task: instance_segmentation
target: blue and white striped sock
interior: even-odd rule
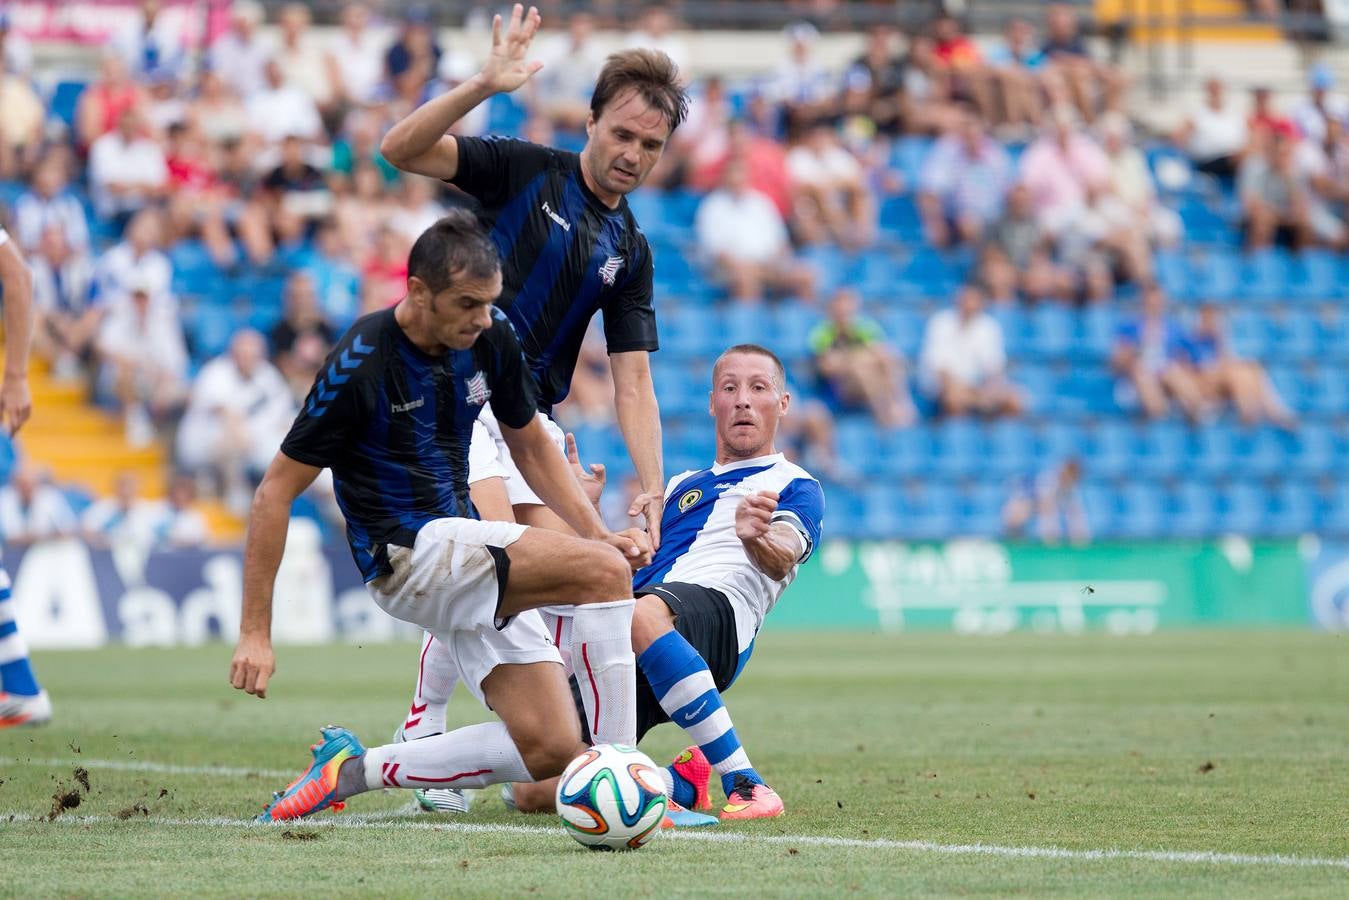
[[[721,778],[723,786],[729,796],[735,774],[743,774],[759,784],[763,781],[754,771],[737,735],[708,666],[692,645],[676,631],[670,631],[651,644],[637,660],[661,706],[671,720],[685,730],[704,753]],[[695,789],[670,769],[673,785],[672,799],[686,807],[692,802]]]
[[[41,691],[29,663],[27,646],[20,634],[15,619],[15,608],[11,593],[11,583],[7,572],[0,567],[0,689],[7,693],[28,696],[36,695]]]

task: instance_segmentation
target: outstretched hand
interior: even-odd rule
[[[576,478],[590,502],[598,509],[601,497],[606,481],[606,470],[604,464],[594,463],[590,464],[589,471],[581,464],[574,434],[568,432],[565,437],[567,458],[571,465]]]
[[[543,67],[543,63],[526,59],[531,44],[540,26],[541,17],[536,7],[531,6],[526,14],[522,4],[516,3],[512,9],[509,22],[503,32],[502,19],[499,14],[493,17],[491,52],[481,71],[481,75],[490,89],[496,93],[506,93],[518,89]]]

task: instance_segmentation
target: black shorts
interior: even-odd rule
[[[637,590],[638,597],[649,594],[660,598],[675,615],[675,630],[691,644],[707,664],[718,690],[725,691],[734,679],[737,671],[739,652],[734,610],[725,595],[716,590],[692,584],[674,582],[648,586]],[[655,726],[671,720],[661,706],[640,667],[636,674],[637,738],[639,742]],[[578,684],[574,676],[570,681],[574,699],[581,720],[584,741],[591,741]]]

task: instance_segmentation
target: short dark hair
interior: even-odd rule
[[[596,82],[590,105],[591,114],[598,119],[610,101],[626,89],[633,89],[650,105],[665,117],[672,133],[685,120],[688,109],[688,95],[680,83],[678,67],[668,55],[661,51],[644,48],[635,48],[611,54],[607,59]]]
[[[417,239],[408,255],[408,278],[415,277],[422,281],[433,294],[443,291],[459,278],[486,279],[500,271],[500,259],[488,233],[476,216],[466,209],[454,209],[425,230]]]
[[[723,359],[732,354],[750,354],[763,356],[771,360],[774,365],[780,389],[785,391],[787,386],[785,367],[781,360],[775,353],[764,346],[752,343],[743,343],[729,347],[720,354],[714,363],[713,369],[714,377],[717,369]]]

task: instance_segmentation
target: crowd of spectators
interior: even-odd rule
[[[1230,402],[1244,421],[1292,425],[1292,416],[1257,363],[1232,353],[1218,310],[1207,309],[1193,329],[1168,315],[1155,280],[1154,254],[1180,239],[1180,219],[1161,203],[1123,104],[1130,78],[1094,52],[1072,5],[1050,4],[1041,21],[1011,18],[997,40],[976,43],[950,15],[908,33],[884,24],[868,29],[861,54],[840,68],[819,60],[820,31],[803,21],[784,29],[782,62],[767,77],[734,88],[716,75],[691,81],[692,106],[647,189],[687,189],[702,195],[691,237],[702,273],[735,304],[756,304],[784,297],[818,305],[822,321],[810,339],[816,379],[792,443],[834,465],[831,411],[859,410],[885,428],[907,428],[920,415],[1022,416],[1032,400],[1010,372],[996,310],[1015,304],[1109,304],[1136,289],[1143,311],[1122,331],[1110,363],[1124,401],[1155,417],[1175,406],[1196,422]],[[23,43],[0,27],[5,67],[0,77],[0,178],[27,183],[9,224],[33,266],[40,316],[37,347],[60,377],[87,377],[94,395],[123,414],[133,444],[162,440],[189,481],[242,506],[340,328],[402,297],[410,242],[460,197],[445,184],[399,174],[379,154],[380,137],[401,115],[473,73],[479,48],[445,46],[429,9],[414,6],[397,23],[379,23],[363,2],[346,5],[337,28],[320,37],[305,3],[283,5],[267,31],[262,7],[250,0],[232,3],[228,30],[196,55],[162,27],[155,0],[144,0],[140,21],[107,45],[64,136],[52,133]],[[1171,139],[1201,171],[1239,190],[1247,246],[1348,247],[1349,143],[1344,126],[1349,107],[1326,70],[1316,69],[1307,101],[1284,115],[1267,90],[1255,91],[1250,111],[1237,106],[1217,77]],[[880,200],[896,194],[912,195],[928,248],[971,259],[969,282],[927,320],[918,359],[907,361],[850,290],[826,289],[809,251],[825,246],[849,255],[885,247],[877,224]],[[184,329],[168,249],[191,239],[223,273],[286,276],[284,313],[269,333],[240,332],[216,359],[197,360]],[[584,10],[551,25],[534,50],[545,68],[522,92],[525,138],[579,147],[594,79],[604,59],[595,31],[613,23]],[[587,342],[562,420],[590,424],[610,422],[607,363],[600,342]],[[669,9],[648,8],[625,41],[664,50],[681,63],[692,58]],[[911,184],[890,164],[893,143],[914,134],[934,139]],[[113,245],[101,251],[71,184],[87,188],[99,234]],[[99,522],[134,519],[122,490]],[[464,133],[482,132],[488,112],[481,108],[459,124]]]

